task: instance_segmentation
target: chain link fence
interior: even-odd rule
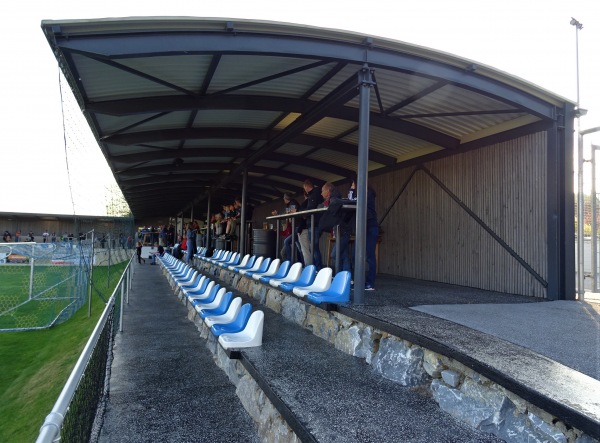
[[[128,265],[123,273],[78,361],[53,408],[46,418],[36,441],[38,443],[48,443],[57,441],[78,443],[98,440],[105,399],[107,394],[107,381],[110,377],[110,370],[113,345],[116,333],[121,330],[123,307],[128,297],[132,275],[131,258]]]
[[[60,242],[42,243],[29,242],[7,243],[0,243],[0,327],[0,331],[16,331],[47,328],[68,319],[87,302],[92,290],[102,297],[100,289],[90,285],[92,272],[99,272],[106,275],[106,283],[109,284],[112,266],[130,258],[133,252],[119,237],[110,232],[102,232],[100,236],[91,231],[77,236],[65,236]]]

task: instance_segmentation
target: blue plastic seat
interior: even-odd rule
[[[316,276],[316,268],[314,265],[310,265],[305,267],[300,276],[299,279],[293,282],[289,282],[283,283],[279,285],[279,289],[288,292],[292,291],[294,287],[299,286],[308,286],[312,284]]]
[[[243,275],[244,275],[248,272],[253,272],[259,270],[262,265],[263,261],[266,259],[262,256],[258,256],[254,262],[254,265],[250,268],[239,269],[237,272]]]
[[[328,290],[321,292],[310,292],[306,295],[306,299],[317,304],[328,302],[329,303],[344,303],[349,302],[351,285],[351,273],[348,271],[340,271],[335,276]]]
[[[224,349],[254,347],[262,345],[262,341],[264,325],[264,311],[259,310],[252,313],[245,327],[242,331],[235,333],[223,333],[218,337],[218,341]]]
[[[212,291],[216,285],[215,281],[210,281],[207,286],[204,292],[195,294],[186,294],[186,296],[190,301],[195,300],[204,300],[208,298],[211,295]]]
[[[225,324],[214,324],[211,328],[211,332],[217,337],[224,333],[234,333],[242,331],[246,326],[252,312],[252,305],[246,302],[241,308],[233,322]]]
[[[207,304],[213,301],[214,301],[215,298],[220,288],[220,284],[215,284],[207,297],[202,299],[190,297],[190,301],[193,306],[195,306],[199,304]]]
[[[228,266],[233,265],[237,265],[239,262],[240,258],[240,254],[237,252],[230,256],[228,260],[217,262],[216,265],[225,268]]]
[[[291,261],[284,261],[279,267],[276,274],[272,276],[264,276],[260,277],[259,281],[264,283],[268,283],[272,279],[277,279],[285,277],[287,274],[291,265]]]
[[[246,266],[241,266],[241,265],[233,267],[233,269],[229,268],[230,269],[237,273],[241,270],[248,270],[252,268],[257,258],[257,256],[252,255],[249,259],[245,265]]]
[[[247,277],[251,278],[254,274],[266,272],[270,265],[272,259],[269,256],[262,261],[259,268],[255,270],[251,270],[247,271],[244,275]]]
[[[186,289],[188,288],[182,288],[182,290],[187,297],[191,296],[195,296],[203,294],[206,290],[207,287],[210,282],[210,279],[203,275],[204,279],[199,279],[198,285],[194,288]]]
[[[221,300],[220,304],[216,308],[210,309],[203,308],[198,311],[201,318],[204,319],[209,316],[213,316],[222,315],[228,310],[233,298],[233,293],[230,291],[225,294]]]

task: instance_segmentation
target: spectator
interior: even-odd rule
[[[20,229],[17,229],[15,233],[15,242],[20,242],[21,240],[21,233]]]
[[[152,252],[151,254],[152,260],[151,265],[155,265],[156,263],[156,256],[163,257],[165,252],[164,247],[161,245],[159,245],[156,252]]]
[[[35,241],[34,237],[34,233],[30,230],[28,234],[29,238],[28,240],[29,242],[33,242]]]
[[[43,233],[43,243],[47,243],[49,235],[48,230],[45,230]]]
[[[281,258],[283,260],[291,260],[291,242],[297,238],[297,234],[292,235],[292,226],[291,219],[286,219],[285,224],[286,222],[285,228],[280,232],[280,236],[284,239],[283,243],[283,247],[280,252]],[[298,202],[293,198],[291,193],[287,192],[283,194],[283,199],[285,206],[285,213],[295,213],[300,206]],[[272,215],[278,215],[278,210],[272,211]]]
[[[305,266],[313,264],[319,269],[321,268],[321,260],[317,237],[315,234],[313,245],[310,245],[310,239],[313,228],[316,232],[316,226],[314,227],[310,225],[310,217],[308,217],[304,220],[304,224],[299,231],[299,240],[301,247],[302,254],[304,259]],[[310,179],[306,179],[303,184],[304,191],[306,196],[306,206],[302,209],[307,210],[315,209],[323,203],[323,198],[319,189],[315,187]],[[315,215],[315,225],[318,225],[318,217]]]
[[[339,242],[340,250],[340,270],[351,271],[351,268],[348,251],[348,246],[350,239],[351,227],[346,223],[342,209],[343,203],[340,194],[332,183],[328,182],[323,185],[321,194],[324,200],[323,206],[329,208],[321,217],[319,221],[317,234],[314,241],[317,243],[322,233],[327,232],[331,232],[337,225],[339,228],[340,238],[335,240]]]
[[[186,262],[191,265],[193,256],[196,251],[196,237],[199,227],[196,221],[192,220],[187,226],[186,237],[187,242],[186,247],[187,251],[186,258]]]
[[[141,241],[138,241],[136,245],[136,253],[138,261],[139,264],[145,263],[145,259],[142,256],[142,245]]]
[[[12,242],[12,236],[9,231],[4,231],[3,240],[5,242]]]

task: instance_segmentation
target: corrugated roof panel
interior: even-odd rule
[[[371,126],[369,136],[369,147],[373,150],[388,155],[397,159],[405,154],[413,152],[417,152],[421,149],[430,145],[428,142],[406,135],[394,132],[389,130]],[[349,143],[358,144],[358,131],[355,131],[342,139]]]
[[[393,113],[394,116],[415,116],[410,121],[439,131],[460,138],[468,134],[482,130],[513,119],[519,116],[518,112],[512,113],[494,113],[494,111],[502,111],[514,109],[513,107],[494,99],[451,85],[447,85]],[[435,114],[451,114],[453,113],[469,113],[469,115],[441,115],[437,117],[428,117]],[[470,114],[479,110],[482,114]]]
[[[331,139],[335,138],[346,131],[357,126],[357,122],[350,121],[333,118],[324,118],[306,130],[305,133],[312,135]]]
[[[256,163],[256,166],[270,168],[277,169],[283,166],[286,163],[276,161],[266,160],[262,159]]]
[[[350,77],[356,76],[357,72],[361,70],[361,65],[355,64],[350,63],[345,66],[331,79],[322,86],[309,97],[312,101],[313,100],[317,101],[322,99]]]
[[[206,127],[228,127],[262,129],[267,127],[282,114],[276,111],[244,110],[199,110],[196,116],[193,126],[197,128]]]
[[[374,74],[376,85],[378,91],[385,111],[397,105],[405,100],[415,96],[427,88],[435,84],[436,80],[415,75],[410,75],[405,73],[383,69],[375,69]],[[379,104],[377,101],[374,88],[371,91],[371,109],[376,112],[379,112]],[[358,107],[358,102],[354,100],[354,105]]]
[[[185,139],[184,149],[193,148],[227,148],[229,149],[234,148],[245,149],[247,145],[252,141],[248,139]]]
[[[293,143],[288,143],[278,149],[274,152],[278,153],[290,155],[301,156],[305,155],[308,152],[314,149],[314,147],[306,145],[299,144]]]
[[[247,94],[271,96],[290,97],[300,98],[334,66],[330,64],[299,72],[242,89],[235,92],[241,94]]]
[[[189,111],[181,111],[179,112],[171,112],[139,124],[123,132],[124,134],[145,131],[154,131],[180,128],[185,127],[189,118]],[[147,119],[155,115],[156,114],[144,114],[146,115],[138,116],[140,121]],[[123,126],[124,128],[128,126]]]
[[[287,127],[297,119],[301,114],[292,112],[290,113],[289,113],[280,121],[278,123],[275,127],[275,129],[280,130],[281,130]]]
[[[115,68],[106,64],[78,54],[73,54],[73,59],[76,64],[80,80],[87,96],[90,101],[99,101],[129,98],[137,98],[150,96],[156,96],[177,95],[178,93],[172,89],[134,74]]]
[[[314,60],[308,59],[301,59],[289,57],[263,56],[241,55],[223,55],[216,70],[208,90],[209,94],[222,91],[254,81],[260,80],[286,71],[307,65],[314,62]],[[291,97],[299,97],[304,91],[304,85],[290,85],[293,87],[283,95]],[[245,90],[238,90],[237,93],[243,93]]]
[[[285,171],[289,171],[296,174],[300,174],[307,177],[315,177],[315,169],[307,166],[297,165],[293,165],[282,169]],[[319,170],[317,175],[321,182],[315,184],[319,186],[328,181],[332,182],[346,178],[339,175]],[[294,181],[294,182],[298,183],[298,186],[301,187],[302,183]]]
[[[356,155],[344,154],[337,151],[327,150],[325,146],[324,148],[314,152],[309,155],[308,158],[337,166],[351,170],[356,171],[358,167],[358,163]],[[369,169],[374,169],[381,166],[379,163],[370,161],[369,164]]]
[[[518,120],[525,114],[518,114],[501,114],[491,115],[486,118],[475,118],[471,115],[467,116],[443,117],[436,117],[413,119],[408,119],[422,125],[440,131],[460,139],[467,137],[471,138],[474,133],[485,131],[502,123],[509,122],[513,120]],[[495,124],[489,124],[492,119]]]
[[[133,69],[193,92],[198,93],[203,83],[203,79],[209,67],[213,57],[212,55],[189,55],[184,55],[160,56],[151,57],[124,59],[119,59],[118,63],[125,65]]]

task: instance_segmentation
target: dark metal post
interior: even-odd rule
[[[242,203],[240,222],[241,223],[240,230],[240,235],[238,241],[238,248],[241,256],[244,257],[246,250],[246,240],[247,234],[246,229],[247,213],[246,215],[247,199],[247,169],[244,168],[242,178]]]
[[[210,224],[211,214],[210,216],[211,210],[211,198],[209,194],[207,201],[207,220],[206,239],[206,243],[205,245],[207,249],[207,251],[210,246],[211,238],[210,234],[211,228]]]
[[[296,256],[295,237],[296,233],[295,222],[295,217],[292,217],[291,220],[292,225],[292,229],[291,252],[290,259],[291,263],[297,262],[296,261]]]
[[[335,257],[335,271],[336,275],[339,272],[340,268],[340,252],[341,248],[340,235],[340,228],[339,224],[335,226],[335,252],[336,256]],[[329,256],[327,259],[329,260]]]
[[[356,224],[355,249],[354,287],[353,304],[364,304],[365,272],[366,246],[366,224],[368,172],[369,128],[369,120],[370,88],[374,85],[371,69],[365,64],[359,74],[359,133],[358,156],[357,181],[356,185],[357,195]]]

